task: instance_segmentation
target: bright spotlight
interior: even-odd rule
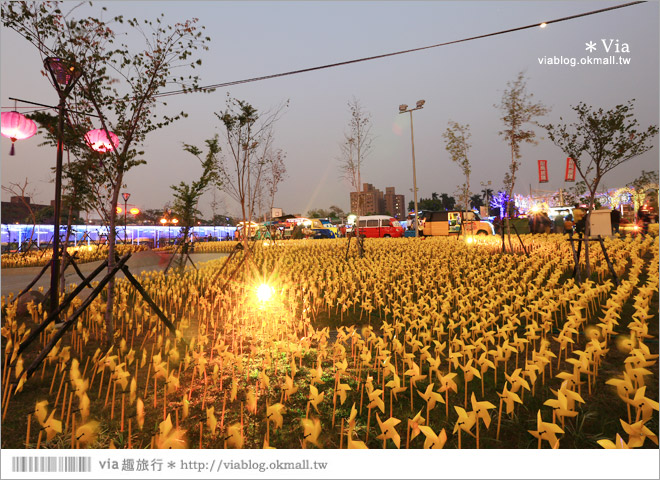
[[[257,297],[260,302],[266,302],[270,300],[273,294],[273,287],[270,286],[266,284],[261,284],[257,289]]]

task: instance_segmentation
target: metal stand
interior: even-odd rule
[[[577,240],[578,244],[577,251],[576,250],[574,244],[573,232],[569,232],[569,240],[573,254],[575,265],[571,276],[576,279],[577,283],[581,284],[581,274],[579,266],[580,256],[582,247],[582,243],[585,239],[581,233]],[[617,276],[604,244],[604,239],[599,235],[595,238],[588,238],[587,241],[595,241],[599,242],[609,270],[613,278],[615,286],[619,286],[620,282]]]
[[[348,260],[349,253],[350,249],[351,240],[355,235],[357,244],[359,257],[362,258],[364,255],[364,237],[362,237],[358,232],[357,236],[354,234],[350,234],[348,237],[347,249],[346,250],[345,259]]]
[[[116,265],[105,275],[89,295],[68,319],[62,325],[24,373],[26,380],[30,377],[65,333],[76,321],[79,317],[102,291],[110,280],[121,270],[131,284],[135,287],[159,318],[166,326],[172,334],[176,335],[176,328],[160,309],[129,270],[126,263],[131,256],[130,252],[117,261]],[[97,267],[75,290],[68,295],[28,337],[20,345],[16,355],[16,359],[40,334],[48,325],[56,319],[62,311],[66,310],[75,297],[109,264],[107,260]],[[18,378],[11,383],[18,383]],[[10,364],[10,368],[14,365],[15,361]],[[186,343],[182,338],[181,340],[185,345]]]

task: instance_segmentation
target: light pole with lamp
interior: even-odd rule
[[[124,244],[128,243],[127,242],[127,202],[130,197],[131,193],[123,192],[122,195],[125,204],[124,209],[124,227],[125,233]]]
[[[161,218],[160,221],[161,225],[164,226],[168,223],[167,219],[165,218]],[[159,248],[160,246],[160,240],[159,242]]]
[[[424,104],[425,104],[425,100],[418,100],[416,103],[416,107],[408,110],[408,105],[402,103],[399,107],[399,113],[401,114],[410,112],[411,132],[412,156],[413,178],[414,201],[415,213],[414,221],[415,237],[419,237],[418,220],[418,204],[417,197],[416,174],[415,159],[414,144],[413,121],[412,112],[416,110],[422,109]]]
[[[63,154],[64,113],[66,100],[82,73],[81,69],[74,63],[55,57],[46,57],[44,61],[44,66],[51,76],[59,97],[58,112],[57,150],[55,180],[55,193],[53,241],[53,250],[51,262],[50,309],[51,314],[57,310],[59,303],[59,294],[58,281],[60,264],[59,259],[59,220],[61,209],[61,185]]]

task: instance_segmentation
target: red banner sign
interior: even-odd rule
[[[538,160],[539,183],[547,183],[548,181],[547,160]]]
[[[567,159],[566,166],[565,178],[565,182],[574,182],[575,180],[576,168],[575,163],[572,158],[568,157]]]

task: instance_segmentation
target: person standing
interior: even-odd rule
[[[615,208],[611,210],[610,219],[611,217],[611,222],[612,234],[614,235],[619,233],[619,229],[621,216],[621,212],[617,209]]]

